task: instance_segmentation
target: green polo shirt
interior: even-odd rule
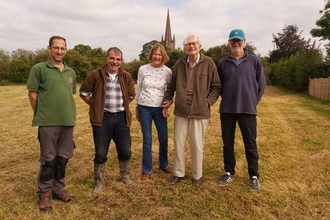
[[[76,117],[76,106],[73,95],[76,93],[76,75],[73,69],[65,65],[63,71],[60,71],[56,66],[55,68],[50,61],[39,63],[32,67],[27,83],[27,90],[38,92],[38,96],[32,124],[32,126],[74,126]]]

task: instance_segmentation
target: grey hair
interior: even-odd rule
[[[201,45],[201,41],[199,37],[195,34],[190,34],[184,39],[183,44],[184,47],[186,43],[188,38],[193,37],[196,42],[200,45]]]

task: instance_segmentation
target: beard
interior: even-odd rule
[[[232,48],[232,52],[234,53],[238,53],[244,51],[244,48],[242,47],[234,47],[236,48]]]

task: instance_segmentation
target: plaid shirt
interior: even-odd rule
[[[125,110],[124,105],[123,99],[122,92],[119,81],[118,80],[118,75],[116,74],[114,78],[109,75],[111,74],[107,72],[107,79],[106,94],[105,105],[104,110],[112,113],[121,112]]]

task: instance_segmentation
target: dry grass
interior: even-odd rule
[[[154,162],[152,180],[145,182],[140,181],[141,169],[141,133],[139,123],[134,119],[132,130],[133,155],[131,161],[131,169],[132,179],[139,183],[135,186],[127,186],[118,181],[119,175],[117,159],[113,144],[111,144],[108,161],[106,165],[106,185],[103,193],[96,195],[91,194],[93,183],[93,157],[94,153],[91,130],[88,117],[88,108],[77,95],[77,124],[75,130],[76,149],[74,157],[70,160],[67,170],[67,190],[75,195],[75,199],[69,203],[53,201],[53,210],[47,213],[39,213],[36,181],[39,167],[39,146],[36,138],[37,128],[31,127],[32,111],[29,105],[25,86],[1,86],[0,113],[1,128],[0,145],[1,152],[0,159],[0,219],[330,219],[330,152],[329,148],[330,132],[330,120],[329,105],[295,95],[282,92],[274,87],[268,86],[265,94],[258,107],[258,142],[260,158],[261,190],[255,193],[250,190],[245,156],[240,133],[237,134],[236,145],[237,168],[235,181],[227,187],[218,187],[218,182],[223,172],[222,145],[220,133],[218,108],[219,102],[213,106],[212,113],[205,142],[204,171],[205,181],[201,187],[192,186],[190,174],[189,146],[187,150],[187,178],[174,187],[167,184],[168,176],[157,169],[157,150],[156,134],[154,138]],[[170,137],[169,156],[172,165],[173,153],[173,113],[169,122]]]

